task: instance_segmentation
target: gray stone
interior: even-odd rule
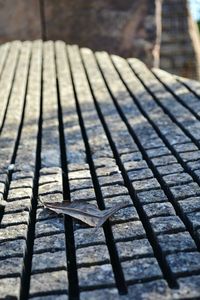
[[[146,151],[149,158],[154,158],[165,155],[171,154],[170,150],[166,147],[159,147],[161,148],[151,149],[150,149]]]
[[[157,262],[155,258],[138,258],[140,259],[134,260],[134,259],[130,261],[122,262],[122,265],[126,281],[137,281],[137,282],[143,279],[154,278],[162,278],[162,273]]]
[[[60,233],[64,233],[64,225],[63,218],[52,218],[54,219],[43,220],[45,221],[40,221],[36,222],[35,232],[35,236],[38,237],[44,236],[47,235]]]
[[[54,251],[65,250],[65,235],[64,233],[60,233],[60,234],[51,235],[49,236],[45,236],[37,238],[35,238],[34,243],[34,253],[38,253],[46,251]]]
[[[71,192],[71,199],[72,201],[79,200],[83,200],[88,201],[97,199],[96,198],[94,188],[86,188],[88,189],[78,190]]]
[[[131,221],[139,220],[139,217],[136,210],[133,206],[129,206],[129,207],[122,208],[109,218],[111,222],[111,223],[115,223],[124,221],[127,220],[125,221],[129,221],[133,220]]]
[[[46,251],[44,253],[34,254],[33,253],[32,263],[32,267],[31,271],[33,275],[33,273],[43,272],[47,272],[50,270],[55,270],[55,271],[59,269],[67,269],[66,256],[65,248],[64,251],[57,251],[54,249],[51,250],[53,251],[49,251],[47,248]]]
[[[142,161],[143,157],[142,159],[142,156],[140,152],[134,152],[132,153],[122,154],[120,157],[123,163],[128,162],[137,162]]]
[[[148,240],[146,239],[138,239],[140,240],[135,240],[124,242],[125,241],[121,242],[116,243],[116,244],[120,259],[124,259],[137,258],[147,255],[149,256],[153,256],[153,251],[151,246]]]
[[[141,192],[137,193],[137,197],[138,197],[140,202],[143,204],[153,203],[160,202],[166,202],[168,200],[167,197],[161,189],[159,191],[159,189],[157,190],[153,190]]]
[[[81,170],[71,171],[69,172],[68,175],[69,180],[74,179],[87,179],[91,178],[91,175],[90,170],[86,169],[79,169]]]
[[[165,166],[165,165],[177,163],[177,161],[175,157],[171,155],[166,155],[168,156],[164,156],[152,159],[152,163],[156,166],[158,167],[159,166]]]
[[[24,238],[24,240],[27,236],[27,229],[28,229],[26,224],[20,224],[18,225],[8,226],[4,228],[1,228],[0,233],[0,242],[3,241],[11,240],[20,238]]]
[[[148,190],[157,189],[155,188],[160,188],[160,185],[158,181],[156,180],[158,179],[153,178],[151,179],[144,180],[138,181],[136,181],[132,182],[132,185],[135,191],[138,192]]]
[[[105,238],[104,233],[102,228],[95,229],[93,228],[86,228],[84,229],[79,229],[74,232],[75,244],[76,248],[79,248],[84,247],[89,245],[93,245],[96,243],[106,244],[105,243]]]
[[[124,162],[124,164],[123,164],[126,171],[139,170],[148,168],[148,166],[145,160],[142,160],[138,161],[132,161]]]
[[[141,222],[139,221],[132,221],[127,223],[117,224],[113,225],[112,228],[115,240],[121,241],[126,239],[135,238],[144,238],[146,235],[143,227]]]
[[[148,218],[150,218],[164,216],[176,215],[175,211],[171,203],[167,202],[162,202],[160,203],[154,203],[143,205],[143,208]]]
[[[23,212],[17,212],[8,214],[8,213],[3,215],[2,222],[1,221],[2,226],[12,225],[19,224],[28,224],[29,222],[29,212],[25,211],[21,211]]]
[[[130,171],[127,173],[130,180],[133,181],[139,180],[148,179],[153,177],[153,174],[151,170],[149,169],[142,169],[140,170]]]
[[[181,184],[189,183],[193,181],[192,177],[188,174],[183,172],[184,173],[176,173],[168,175],[163,176],[163,179],[168,186],[183,185]]]
[[[193,151],[198,150],[197,146],[193,143],[187,143],[183,144],[178,144],[173,146],[176,151],[180,153],[183,152]]]
[[[100,167],[96,169],[96,173],[98,177],[101,176],[110,176],[115,174],[119,174],[121,173],[118,167],[115,165],[116,166],[108,167]]]
[[[160,175],[164,175],[173,174],[178,172],[180,173],[184,171],[184,170],[180,164],[176,163],[175,164],[171,164],[164,166],[157,167],[157,171],[158,171]]]
[[[190,298],[194,299],[198,299],[200,295],[200,276],[198,275],[194,275],[192,276],[186,277],[178,279],[179,289],[176,289],[172,290],[172,295],[173,299],[186,299]]]
[[[22,275],[23,263],[23,257],[15,257],[11,258],[6,258],[2,260],[1,259],[0,278],[10,276],[10,277],[14,276],[13,277],[21,276]]]
[[[192,171],[197,170],[200,168],[200,160],[195,160],[197,161],[192,161],[187,163],[187,165]]]
[[[171,187],[170,189],[175,199],[182,199],[186,197],[192,196],[196,196],[200,195],[200,189],[198,184],[196,183],[191,183],[187,184],[183,184],[185,185]]]
[[[115,300],[124,299],[124,297],[119,295],[118,292],[119,291],[115,288],[110,288],[106,289],[97,289],[94,291],[84,291],[80,293],[80,300],[89,300],[87,299],[95,300],[93,299],[100,300],[106,300],[104,299]]]
[[[153,281],[137,284],[131,285],[128,287],[128,291],[129,299],[146,300],[170,300],[172,299],[171,295],[171,291],[168,286],[165,280],[155,280],[157,281]]]
[[[187,198],[183,200],[181,200],[180,199],[179,204],[184,213],[189,213],[197,211],[200,211],[200,197],[189,197],[191,198]]]
[[[190,151],[192,152],[188,152],[180,153],[180,157],[182,158],[184,162],[195,161],[200,159],[200,151]]]
[[[198,229],[200,225],[200,211],[196,211],[188,214],[187,215],[188,220],[189,218],[190,224],[193,228],[194,229]]]
[[[163,252],[170,253],[187,250],[187,251],[196,249],[196,247],[195,243],[188,232],[181,232],[179,233],[168,234],[160,235],[158,236],[158,240]]]
[[[6,278],[2,278],[1,277],[0,282],[1,298],[4,299],[18,299],[19,294],[20,284],[21,280],[19,276],[14,278],[10,277]],[[13,288],[14,287],[16,288]]]
[[[78,267],[82,266],[86,266],[88,264],[94,265],[99,263],[105,263],[103,264],[109,263],[110,260],[107,246],[105,245],[92,245],[94,246],[89,246],[84,248],[80,248],[76,250],[76,255]],[[94,239],[95,241],[95,238]]]
[[[156,234],[171,233],[175,233],[179,231],[185,231],[185,227],[181,220],[180,220],[178,216],[167,216],[163,217],[152,218],[150,221],[150,222]]]
[[[7,258],[8,257],[20,256],[23,257],[25,253],[26,245],[26,240],[22,239],[15,239],[17,240],[5,241],[0,243],[0,258],[3,259]]]
[[[106,186],[101,188],[101,190],[103,197],[112,197],[120,195],[124,195],[128,194],[128,191],[126,187],[119,185],[109,185],[111,186]]]
[[[98,177],[99,184],[101,187],[104,186],[114,184],[124,185],[124,181],[121,175],[122,174],[113,174],[113,175]]]
[[[166,258],[173,273],[177,275],[177,276],[188,274],[188,275],[193,272],[199,271],[200,267],[200,253],[196,252],[179,252],[179,253],[168,255]]]
[[[79,283],[81,288],[91,287],[97,285],[114,284],[115,280],[114,281],[114,276],[111,265],[109,264],[106,264],[98,266],[93,266],[80,268],[78,269],[78,273]]]
[[[92,179],[73,179],[75,180],[71,180],[69,181],[70,189],[71,193],[73,191],[82,189],[87,188],[93,188],[93,184]]]
[[[30,297],[34,297],[33,296],[38,294],[39,293],[43,294],[52,293],[55,291],[59,291],[62,292],[67,293],[68,282],[67,271],[61,270],[59,271],[49,272],[38,274],[33,274],[31,275],[30,284],[30,289],[29,293]]]

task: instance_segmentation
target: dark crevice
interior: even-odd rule
[[[178,286],[173,274],[167,263],[166,258],[163,253],[156,236],[151,226],[151,224],[145,212],[129,179],[126,171],[120,158],[120,156],[113,140],[107,124],[102,113],[99,105],[93,91],[86,69],[85,69],[88,80],[93,97],[96,108],[99,116],[113,152],[118,166],[121,172],[126,186],[128,190],[133,202],[142,223],[146,233],[148,239],[153,249],[155,257],[157,260],[162,271],[164,277],[168,283],[171,288],[177,288]],[[139,140],[135,134],[130,127],[120,110],[109,88],[102,72],[100,68],[99,68],[107,88],[122,119],[125,123],[132,137],[143,155],[144,159],[147,160],[142,146]]]
[[[185,108],[194,116],[198,119],[196,120],[200,120],[200,116],[196,113],[194,109],[193,109],[182,100],[181,97],[180,97],[166,84],[153,72],[152,73],[161,85],[164,86],[165,89],[176,99],[179,104],[180,104]],[[198,98],[199,100],[199,97]]]
[[[82,134],[86,150],[87,161],[90,167],[90,170],[94,187],[96,198],[98,206],[101,210],[105,210],[105,206],[101,190],[93,161],[90,147],[84,123],[82,116],[81,110],[76,92],[76,89],[73,76],[71,67],[71,63],[68,56],[68,58],[72,83],[73,85],[74,93],[79,121]],[[107,246],[109,251],[110,259],[113,270],[114,275],[117,288],[118,288],[119,294],[123,295],[128,293],[122,268],[120,262],[117,250],[115,243],[113,234],[110,222],[108,220],[104,223],[103,228],[104,232]]]
[[[41,30],[42,40],[45,41],[46,41],[46,27],[45,12],[45,5],[44,1],[46,0],[39,0],[40,12],[40,18]]]
[[[32,205],[29,218],[29,222],[27,236],[27,242],[26,251],[24,259],[24,266],[22,276],[21,275],[20,295],[19,299],[21,300],[25,300],[29,298],[29,292],[32,263],[33,249],[35,234],[36,212],[37,208],[38,190],[39,174],[41,166],[41,150],[42,128],[42,93],[43,81],[41,81],[41,87],[40,94],[41,92],[40,105],[40,113],[38,121],[38,129],[37,140],[36,155],[35,168],[33,184],[33,193],[31,201],[32,201]]]
[[[177,198],[175,199],[170,189],[166,184],[162,177],[157,170],[157,167],[154,166],[151,159],[150,159],[140,143],[139,139],[135,136],[139,147],[141,152],[149,167],[160,184],[168,199],[171,203],[175,209],[176,213],[182,221],[189,232],[191,236],[195,242],[198,249],[200,252],[200,244],[199,239],[194,231],[193,227],[187,217],[183,212],[178,202],[177,203]],[[194,181],[198,183],[197,179],[191,171],[179,156],[178,154],[162,134],[159,129],[150,118],[134,95],[130,90],[117,69],[114,64],[114,66],[119,76],[133,100],[136,105],[143,116],[145,117],[161,139],[176,158],[177,160],[186,171],[187,173],[191,175]],[[127,125],[129,132],[133,135],[135,135],[124,114],[123,113],[116,100],[113,98],[119,113],[124,121]],[[146,89],[149,91],[146,86],[139,77],[138,78]],[[149,92],[153,97],[155,99],[154,95],[150,92]],[[180,199],[182,200],[184,198],[184,197]]]
[[[65,232],[66,253],[67,265],[68,274],[69,288],[68,286],[69,299],[79,299],[79,289],[78,278],[76,258],[75,245],[73,229],[73,221],[72,217],[68,216],[64,216]],[[62,115],[62,110],[59,91],[59,83],[57,79],[57,89],[58,107],[59,127],[59,131],[61,155],[62,179],[63,187],[63,200],[70,200],[70,191],[68,175],[67,160],[66,147],[63,122]]]

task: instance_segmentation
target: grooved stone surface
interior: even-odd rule
[[[195,82],[195,94],[192,83],[159,70],[150,70],[141,62],[133,58],[128,60],[103,52],[98,52],[67,45],[63,42],[42,41],[24,42],[16,41],[0,46],[0,220],[0,299],[20,299],[24,298],[37,300],[96,299],[149,300],[200,299],[200,255],[199,251],[200,231],[200,105],[199,97],[200,83]],[[60,215],[43,208],[42,202],[60,202],[64,200],[74,202],[81,200],[97,206],[101,210],[126,201],[127,207],[116,212],[101,228],[92,228],[74,218]]]

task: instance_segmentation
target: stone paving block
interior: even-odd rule
[[[151,149],[150,149],[146,151],[149,158],[155,158],[157,157],[166,155],[171,154],[170,150],[166,147],[159,147],[161,148]]]
[[[138,181],[133,181],[132,184],[133,187],[136,192],[144,191],[148,190],[157,189],[155,188],[160,188],[160,185],[158,181],[156,180],[158,179],[153,178],[151,179],[144,180]]]
[[[186,152],[198,150],[197,146],[193,143],[187,143],[183,144],[178,144],[173,146],[176,151],[180,153],[182,152]]]
[[[195,229],[199,228],[200,224],[200,212],[198,211],[196,212],[194,212],[187,214],[187,217],[190,223],[193,228],[194,229]]]
[[[124,242],[120,242],[116,243],[117,248],[120,258],[123,259],[138,258],[144,256],[153,256],[153,251],[151,246],[148,240],[146,239],[138,239],[140,240],[135,240]]]
[[[142,283],[131,285],[128,288],[128,295],[130,299],[134,299],[133,298],[140,300],[166,300],[170,300],[172,299],[171,294],[171,292],[165,280],[160,279],[160,280],[153,281]]]
[[[68,281],[67,276],[67,272],[63,270],[59,270],[61,271],[47,272],[48,273],[33,274],[31,277],[30,286],[30,290],[29,294],[31,298],[35,295],[40,294],[52,293],[55,291],[59,291],[65,293],[67,293]]]
[[[4,228],[1,228],[0,233],[0,244],[3,241],[12,240],[20,238],[24,238],[24,240],[27,236],[27,225],[25,224],[20,224],[18,225],[8,226]]]
[[[86,188],[88,189],[78,190],[71,192],[71,199],[72,201],[79,200],[83,200],[87,201],[94,200],[96,199],[95,195],[94,188]]]
[[[162,278],[162,274],[158,264],[155,258],[140,258],[140,259],[123,262],[122,261],[122,266],[124,271],[126,280],[129,281],[135,281],[137,282],[143,279],[152,278]]]
[[[150,221],[151,224],[155,233],[158,234],[171,233],[175,233],[181,231],[185,231],[185,227],[179,217],[175,216],[167,216],[163,217],[160,217],[152,218]]]
[[[153,174],[151,170],[149,169],[142,169],[140,170],[132,171],[128,171],[127,174],[130,180],[133,181],[141,180],[145,179],[149,179],[153,177]]]
[[[109,255],[108,250],[106,245],[92,245],[94,246],[89,246],[84,248],[80,248],[76,250],[77,260],[78,267],[80,264],[81,266],[89,264],[94,265],[99,263],[105,263],[103,264],[109,263],[110,259],[109,260]],[[94,240],[96,240],[95,237]]]
[[[174,209],[171,203],[167,202],[163,202],[161,203],[155,203],[147,204],[143,205],[143,208],[148,218],[159,217],[164,216],[168,216],[172,215],[172,216],[176,214]]]
[[[1,242],[0,245],[0,259],[4,259],[8,257],[12,257],[19,256],[23,257],[24,253],[25,253],[26,245],[26,240],[24,239],[15,239],[17,240],[5,241]]]
[[[145,160],[140,160],[142,161],[132,161],[124,162],[123,164],[126,171],[130,171],[133,170],[133,171],[135,170],[146,169],[148,166]]]
[[[145,237],[145,232],[143,228],[142,223],[139,221],[133,221],[129,222],[120,224],[116,224],[112,226],[113,233],[116,240],[120,240],[134,238],[141,238]]]
[[[83,229],[79,229],[74,232],[75,242],[76,249],[77,248],[86,247],[86,246],[95,244],[96,243],[105,244],[105,239],[103,229],[101,228],[96,229],[92,228],[87,228]],[[94,233],[95,235],[95,240],[94,237]]]
[[[48,251],[48,249],[46,249],[46,252],[33,255],[32,264],[32,274],[40,272],[47,272],[50,270],[56,270],[67,269],[66,260],[66,254],[65,250],[63,251],[56,251],[54,248],[52,251]]]
[[[171,187],[170,189],[175,199],[181,199],[192,196],[196,196],[200,195],[200,189],[198,184],[196,183],[189,183],[187,184],[183,184],[185,185]]]
[[[60,233],[58,234],[47,236],[43,236],[35,239],[34,242],[34,253],[38,253],[42,252],[47,251],[49,250],[50,252],[53,251],[65,250],[65,235],[64,233]]]
[[[29,222],[29,212],[27,211],[23,211],[21,212],[15,212],[14,214],[12,213],[8,214],[8,213],[3,215],[2,221],[1,224],[3,226],[19,224],[28,224]]]
[[[200,160],[195,160],[197,161],[192,161],[187,163],[187,165],[192,171],[200,169]]]
[[[192,177],[188,174],[184,172],[182,173],[176,173],[163,176],[163,179],[168,186],[169,186],[184,185],[182,184],[193,182],[193,181]]]
[[[181,158],[182,158],[184,162],[196,161],[200,159],[200,151],[193,151],[189,152],[181,153],[179,154]]]
[[[128,206],[130,207],[126,207],[121,209],[109,218],[109,220],[112,222],[110,223],[115,223],[124,221],[139,220],[139,217],[136,210],[133,206]]]
[[[143,160],[142,156],[140,152],[134,152],[132,153],[122,154],[121,157],[120,157],[123,163],[132,162],[137,162],[137,161],[139,162]]]
[[[191,237],[189,233],[185,232],[180,232],[178,233],[168,234],[160,235],[158,236],[158,240],[161,247],[163,251],[164,252],[168,253],[179,252],[187,250],[188,251],[197,249],[195,243]]]
[[[175,157],[171,155],[166,155],[168,156],[157,157],[159,158],[153,158],[152,161],[153,164],[158,167],[159,166],[164,166],[172,164],[177,163],[177,161]]]
[[[20,276],[22,275],[22,268],[23,258],[21,257],[14,257],[12,258],[6,258],[2,260],[1,261],[0,275],[1,279],[3,277],[11,276],[9,277]]]
[[[101,188],[101,190],[103,197],[112,197],[120,195],[124,195],[128,194],[128,190],[124,186],[118,185],[109,185],[111,186],[106,186]]]
[[[137,196],[142,204],[154,203],[159,202],[165,202],[167,201],[167,197],[161,189],[159,191],[159,189],[157,190],[153,190],[141,192],[137,193]]]
[[[187,198],[183,200],[181,200],[180,199],[179,204],[181,208],[184,213],[189,213],[197,211],[200,211],[200,197],[189,197],[191,198]]]
[[[200,276],[198,275],[195,275],[191,276],[178,279],[179,289],[175,289],[171,291],[173,299],[197,299],[199,298],[200,288]]]
[[[78,179],[70,180],[69,183],[70,187],[70,191],[72,192],[76,190],[87,188],[93,188],[93,183],[91,179],[91,178],[89,179]]]
[[[13,214],[11,213],[17,212],[30,211],[32,205],[31,200],[30,198],[25,198],[23,199],[15,200],[10,202],[6,202],[5,204],[4,213]]]
[[[177,164],[172,164],[164,166],[158,167],[157,166],[157,170],[161,176],[162,175],[174,174],[178,172],[180,173],[184,171],[183,167],[180,164],[176,163]]]
[[[114,278],[111,265],[105,264],[103,265],[98,266],[94,266],[79,268],[78,271],[78,275],[80,287],[82,288],[90,286],[102,285],[114,284]]]
[[[126,299],[126,296],[122,296],[120,297],[116,288],[108,288],[106,289],[101,289],[93,291],[84,291],[80,293],[80,299],[83,300],[94,299],[99,300],[103,300],[107,299],[112,300],[119,300],[120,298],[124,299],[122,298]]]
[[[113,175],[98,177],[99,184],[100,186],[104,186],[113,184],[113,185],[117,184],[120,185],[124,185],[124,181],[121,175],[122,174],[113,174]]]
[[[43,220],[45,221],[40,221],[36,223],[35,236],[38,237],[53,234],[59,233],[63,233],[64,231],[64,229],[63,218],[52,218],[54,219]]]
[[[96,169],[96,173],[98,177],[101,176],[111,176],[115,174],[119,174],[121,173],[118,167],[115,165],[116,166],[108,167],[100,167]]]
[[[18,288],[20,284],[20,280],[21,280],[19,276],[17,277],[11,278],[13,277],[1,278],[0,280],[0,284],[1,296],[0,294],[1,299],[17,299],[19,295],[19,291]],[[12,287],[16,287],[17,288],[10,288]]]
[[[200,253],[196,252],[178,252],[180,253],[172,254],[171,254],[166,257],[170,267],[171,267],[173,273],[177,276],[181,274],[190,274],[190,273],[199,271],[200,267]]]

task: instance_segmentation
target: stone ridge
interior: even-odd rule
[[[0,165],[0,281],[1,299],[66,299],[70,298],[85,299],[171,299],[200,298],[200,266],[200,206],[199,202],[200,194],[200,151],[199,120],[200,104],[198,92],[200,83],[177,77],[160,70],[149,70],[143,63],[136,59],[126,59],[103,52],[98,52],[67,45],[62,41],[52,42],[20,42],[16,41],[0,46],[0,78],[2,115],[0,121],[1,130],[0,141],[1,146]],[[97,230],[68,217],[58,216],[44,209],[38,200],[51,202],[67,200],[74,201],[81,199],[96,205],[101,209],[126,200],[129,206],[119,211],[102,227]]]

